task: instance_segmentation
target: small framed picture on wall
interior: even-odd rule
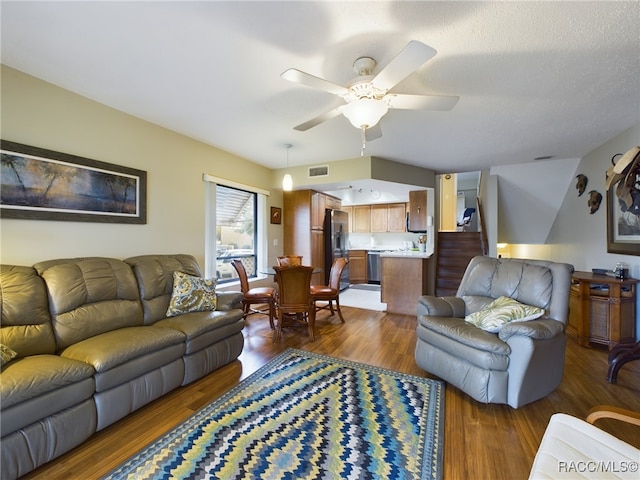
[[[271,208],[271,212],[270,219],[271,217],[270,223],[273,224],[281,224],[282,220],[282,217],[281,208],[272,206]]]

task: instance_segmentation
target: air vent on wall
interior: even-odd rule
[[[329,171],[328,165],[324,165],[326,166],[321,166],[309,167],[308,170],[308,177],[313,177],[328,176],[328,169]]]

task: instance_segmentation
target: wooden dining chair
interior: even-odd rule
[[[245,320],[248,315],[256,313],[265,315],[268,312],[270,327],[274,329],[275,306],[276,298],[276,292],[274,288],[270,287],[259,287],[249,288],[248,277],[242,261],[237,258],[231,261],[234,268],[235,268],[239,278],[241,287],[241,291],[243,295],[243,310]],[[250,308],[254,304],[269,305],[267,311]]]
[[[274,266],[275,278],[278,288],[276,307],[277,311],[277,323],[273,342],[279,341],[282,337],[282,330],[285,320],[289,324],[301,323],[307,326],[310,341],[315,341],[314,329],[315,325],[315,310],[313,300],[310,291],[311,278],[314,268],[310,266],[300,266]]]
[[[296,255],[285,255],[283,256],[279,256],[277,257],[277,261],[279,266],[297,266],[302,265],[302,256]]]
[[[348,262],[347,258],[342,257],[334,260],[330,270],[329,281],[329,285],[314,285],[309,288],[313,299],[314,305],[316,311],[323,309],[329,309],[332,315],[334,315],[334,311],[333,302],[335,301],[337,310],[341,323],[345,323],[340,307],[339,301],[340,287],[340,279],[343,271]],[[319,306],[315,303],[319,301],[328,303],[325,305]]]

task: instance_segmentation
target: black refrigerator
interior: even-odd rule
[[[330,270],[334,260],[343,257],[348,259],[348,244],[349,240],[348,219],[348,213],[340,210],[327,209],[325,215],[324,230],[325,252],[325,279],[327,286],[329,282]],[[348,262],[342,273],[340,281],[340,291],[349,287],[349,266]]]

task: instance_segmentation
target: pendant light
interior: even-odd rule
[[[285,144],[284,146],[286,149],[286,172],[284,176],[282,181],[282,185],[283,191],[291,191],[293,187],[292,177],[289,172],[289,150],[292,146],[292,144]]]

